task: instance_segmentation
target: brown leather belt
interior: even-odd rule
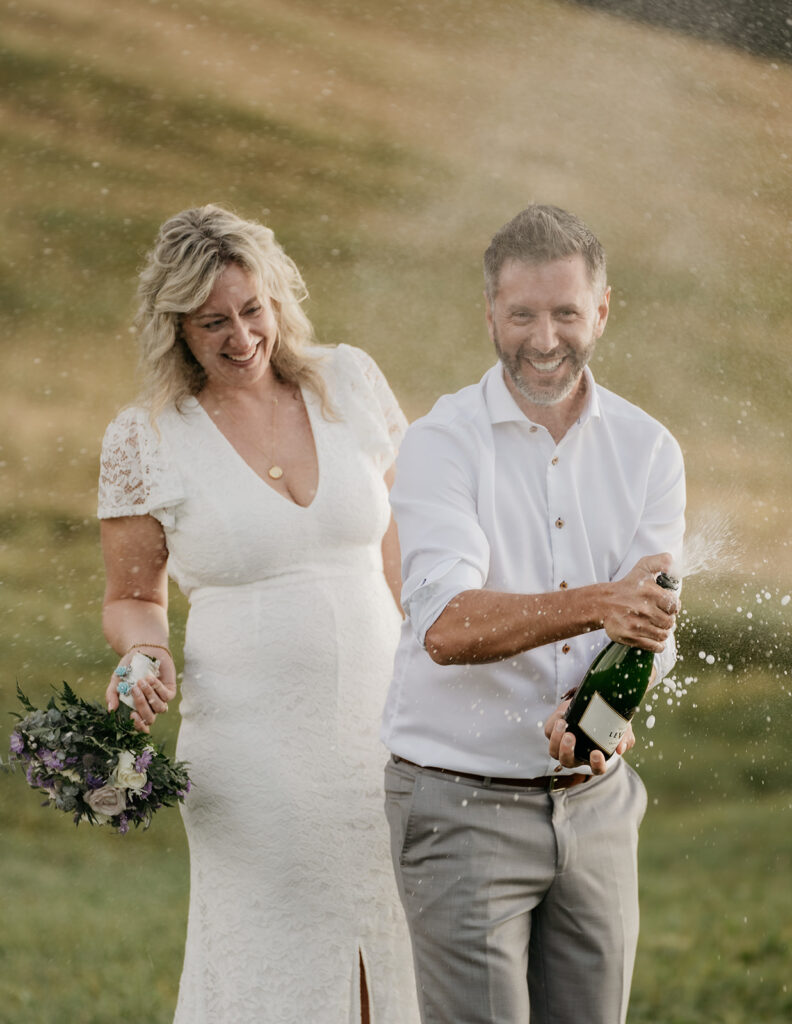
[[[528,779],[524,778],[489,777],[431,766],[422,766],[396,755],[392,755],[395,763],[403,763],[409,766],[420,770],[434,772],[457,778],[473,781],[483,786],[501,785],[520,788],[539,789],[550,791],[565,790],[586,782],[593,776],[582,773],[542,776]]]

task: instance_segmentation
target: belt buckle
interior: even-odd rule
[[[570,776],[559,773],[550,776],[547,787],[547,792],[552,793],[562,791],[569,788],[569,782],[563,780],[569,780]]]

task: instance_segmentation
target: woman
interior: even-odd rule
[[[159,659],[161,668],[134,687],[136,725],[146,731],[176,695],[176,670],[168,646],[167,573],[191,600],[185,645],[178,757],[189,762],[193,788],[182,810],[190,846],[191,892],[185,959],[176,1014],[178,1024],[369,1021],[396,1024],[418,1021],[408,941],[392,878],[380,789],[382,755],[376,733],[398,631],[398,546],[387,503],[387,480],[406,421],[378,368],[362,351],[346,346],[319,348],[300,304],[306,293],[299,272],[268,229],[212,205],[182,212],[164,224],[140,278],[138,325],[147,387],[144,404],[122,412],[108,428],[103,447],[99,506],[107,579],[103,618],[105,636],[121,657],[121,673],[137,650]],[[107,690],[108,708],[117,707],[118,668]]]

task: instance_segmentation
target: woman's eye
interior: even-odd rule
[[[246,310],[244,315],[249,316],[254,316],[261,312],[261,305],[256,305]]]

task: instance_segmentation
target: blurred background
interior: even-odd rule
[[[98,456],[105,424],[136,395],[136,350],[130,326],[137,270],[163,219],[184,207],[215,201],[268,224],[302,269],[312,295],[308,311],[323,342],[358,344],[378,359],[410,419],[426,411],[438,395],[477,380],[493,361],[483,322],[481,257],[494,231],[530,201],[552,202],[581,214],[605,244],[613,293],[611,320],[592,363],[596,378],[665,422],[683,446],[688,468],[691,530],[715,555],[713,568],[687,579],[679,637],[684,659],[640,719],[634,761],[650,789],[641,847],[642,926],[630,1024],[787,1022],[792,1016],[789,962],[792,939],[792,779],[787,763],[791,689],[790,605],[790,250],[792,246],[792,15],[784,0],[680,2],[525,0],[125,0],[7,0],[0,10],[1,231],[0,236],[0,757],[7,751],[17,681],[36,703],[63,679],[88,698],[100,698],[116,660],[101,636],[102,567],[94,509]],[[0,1024],[167,1022],[173,1015],[186,923],[187,854],[177,811],[162,811],[149,832],[117,837],[41,808],[20,773],[0,778]],[[186,607],[172,592],[175,648],[180,646]],[[177,713],[155,731],[172,752]]]

